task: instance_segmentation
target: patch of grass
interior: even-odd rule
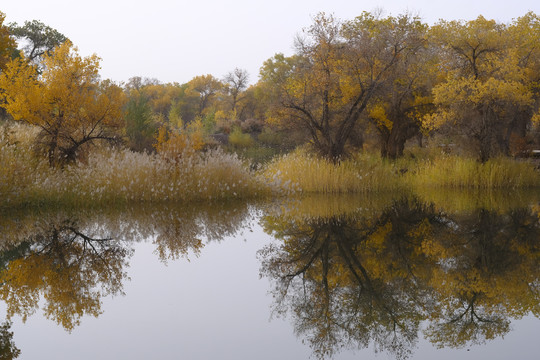
[[[406,183],[403,182],[399,164],[384,160],[375,155],[360,153],[346,160],[336,163],[327,160],[310,154],[303,150],[298,150],[273,160],[264,170],[263,175],[269,183],[291,190],[312,193],[355,193],[371,191],[396,190],[404,187]]]
[[[228,141],[231,146],[237,149],[244,149],[252,147],[255,145],[255,141],[250,134],[244,133],[242,131],[239,127],[235,127],[229,136]]]
[[[540,173],[530,163],[506,158],[493,159],[483,164],[471,159],[454,156],[410,156],[394,161],[386,160],[377,155],[366,153],[357,153],[348,159],[335,163],[316,156],[302,148],[270,160],[272,152],[258,151],[253,147],[248,147],[239,155],[219,150],[179,152],[173,157],[157,154],[140,153],[103,147],[94,148],[85,161],[66,166],[62,169],[49,167],[46,159],[35,156],[32,147],[37,134],[34,128],[21,125],[0,128],[0,208],[48,205],[55,204],[61,206],[73,205],[96,206],[103,204],[138,202],[178,202],[183,203],[200,201],[263,198],[271,194],[313,193],[324,194],[342,194],[414,190],[420,192],[428,188],[475,189],[497,189],[540,188]],[[253,170],[249,162],[266,164],[258,170]]]
[[[0,196],[2,200],[0,207],[5,207],[46,204],[74,205],[79,204],[84,206],[107,203],[148,201],[146,202],[188,202],[204,200],[218,200],[256,198],[270,194],[273,190],[235,154],[226,153],[220,149],[203,152],[193,152],[172,161],[168,158],[158,155],[106,148],[95,148],[84,163],[80,162],[60,169],[49,167],[46,161],[33,156],[28,143],[17,140],[15,135],[0,137]]]
[[[518,161],[508,158],[497,158],[489,160],[485,163],[481,163],[473,159],[454,156],[442,156],[431,160],[418,162],[415,166],[414,171],[410,172],[407,178],[410,183],[416,187],[442,187],[486,189],[503,188],[527,188],[540,186],[540,172],[534,169],[534,166],[528,162]]]

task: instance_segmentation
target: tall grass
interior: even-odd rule
[[[37,134],[35,129],[21,125],[0,128],[0,207],[29,204],[79,204],[85,206],[106,203],[120,203],[136,201],[159,202],[163,201],[180,202],[256,198],[272,194],[310,193],[331,194],[344,194],[432,188],[510,189],[515,188],[540,188],[540,174],[531,164],[504,158],[492,159],[483,165],[472,159],[450,156],[431,157],[423,160],[413,159],[402,159],[398,161],[389,161],[372,154],[359,153],[346,160],[336,163],[317,157],[302,149],[274,159],[258,171],[253,170],[235,154],[227,153],[218,149],[205,152],[186,152],[173,159],[165,156],[107,148],[95,148],[84,163],[80,162],[59,169],[49,167],[46,160],[35,156],[31,148]]]
[[[540,186],[540,172],[534,169],[533,165],[527,162],[514,160],[509,158],[497,158],[489,160],[485,163],[481,163],[473,159],[454,156],[443,156],[433,160],[420,162],[415,165],[415,169],[407,176],[408,180],[413,186],[420,187],[428,186],[433,187],[472,188],[478,189],[511,188],[527,188]]]
[[[293,190],[310,193],[357,193],[371,191],[394,190],[402,188],[406,184],[400,179],[402,178],[398,164],[383,160],[377,156],[366,154],[358,154],[349,159],[336,163],[327,160],[310,154],[303,150],[299,150],[278,158],[272,162],[264,169],[263,174],[267,181],[280,184]]]
[[[1,206],[47,203],[74,204],[88,205],[106,203],[140,201],[164,201],[185,202],[189,201],[260,197],[271,193],[272,189],[256,174],[234,154],[229,154],[219,150],[192,153],[172,162],[168,158],[157,155],[105,148],[94,149],[85,163],[78,163],[59,169],[49,167],[46,161],[32,156],[29,142],[21,142],[20,128],[0,138],[0,188]]]

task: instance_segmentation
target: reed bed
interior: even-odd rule
[[[311,154],[303,148],[276,158],[259,170],[255,170],[233,153],[227,153],[219,149],[202,152],[189,151],[173,158],[157,154],[137,153],[124,149],[94,148],[85,161],[69,165],[61,169],[50,167],[45,159],[35,155],[32,146],[37,134],[35,129],[22,125],[14,126],[0,128],[0,207],[7,207],[46,204],[96,206],[104,203],[147,202],[186,202],[217,200],[262,198],[271,195],[287,195],[305,193],[330,194],[375,193],[445,188],[460,189],[503,189],[540,188],[540,173],[530,163],[506,158],[493,159],[483,164],[471,159],[454,156],[443,156],[422,160],[414,159],[386,160],[374,154],[358,153],[347,159],[335,163]]]
[[[497,158],[491,159],[485,163],[481,163],[474,159],[452,156],[443,156],[432,160],[419,162],[415,165],[415,169],[408,176],[407,181],[415,187],[442,187],[461,188],[484,189],[511,189],[540,187],[540,172],[536,170],[531,163],[524,161],[519,161],[508,158]]]
[[[360,153],[348,159],[335,163],[308,153],[302,149],[278,158],[271,162],[263,171],[263,176],[269,181],[280,184],[297,192],[312,193],[354,193],[373,192],[389,190],[398,190],[404,187],[405,183],[401,180],[402,176],[398,164],[386,161],[377,156]]]
[[[235,155],[218,150],[191,153],[174,161],[156,154],[136,153],[131,151],[106,148],[94,149],[86,161],[66,166],[62,169],[50,168],[46,161],[33,156],[29,145],[18,140],[17,128],[9,134],[0,138],[0,185],[1,207],[32,204],[92,205],[106,203],[144,201],[156,202],[165,201],[179,202],[238,199],[261,197],[281,190],[269,186]]]

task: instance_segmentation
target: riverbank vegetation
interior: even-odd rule
[[[187,138],[182,141],[170,138],[158,147],[161,151],[156,153],[136,152],[120,147],[95,147],[85,159],[62,167],[50,167],[47,158],[36,154],[34,143],[39,131],[26,125],[16,124],[0,130],[0,190],[3,206],[37,205],[41,204],[92,205],[133,202],[184,202],[237,199],[251,199],[288,194],[317,193],[337,194],[377,192],[386,191],[390,192],[431,188],[498,189],[539,188],[540,174],[530,162],[498,158],[481,163],[473,159],[447,155],[430,158],[408,157],[393,161],[381,158],[379,154],[359,153],[338,163],[320,157],[303,148],[279,157],[257,168],[250,167],[248,161],[219,148],[196,152]],[[175,148],[171,141],[179,141]]]
[[[2,207],[27,204],[70,204],[180,201],[184,202],[252,198],[295,193],[360,193],[446,187],[464,189],[508,189],[540,187],[537,154],[540,147],[540,18],[532,12],[505,24],[483,18],[470,21],[445,21],[429,26],[410,14],[384,17],[366,12],[350,21],[319,13],[296,42],[294,56],[277,54],[263,63],[258,81],[250,85],[248,72],[236,68],[220,79],[208,74],[197,76],[185,84],[161,82],[136,76],[121,84],[99,78],[99,57],[81,57],[75,45],[65,36],[37,21],[20,25],[4,23],[5,16],[0,12],[0,192]]]

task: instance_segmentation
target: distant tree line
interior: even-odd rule
[[[318,14],[295,40],[295,53],[291,56],[277,54],[262,64],[258,81],[252,84],[247,71],[237,68],[219,78],[209,75],[200,75],[185,83],[162,83],[155,79],[133,77],[124,85],[101,80],[98,73],[99,57],[82,58],[66,36],[38,21],[4,24],[5,15],[0,12],[0,82],[3,117],[26,121],[42,128],[41,144],[51,163],[71,161],[84,156],[87,146],[96,140],[121,141],[134,151],[154,151],[160,128],[165,139],[180,133],[202,139],[205,147],[229,142],[238,146],[294,147],[308,142],[321,155],[336,162],[357,150],[376,143],[383,157],[394,158],[402,156],[407,141],[436,135],[470,150],[483,162],[494,156],[515,154],[539,145],[540,55],[540,18],[531,12],[506,24],[480,17],[470,21],[441,21],[431,26],[409,14],[389,16],[366,12],[353,19],[344,21],[323,13]]]

